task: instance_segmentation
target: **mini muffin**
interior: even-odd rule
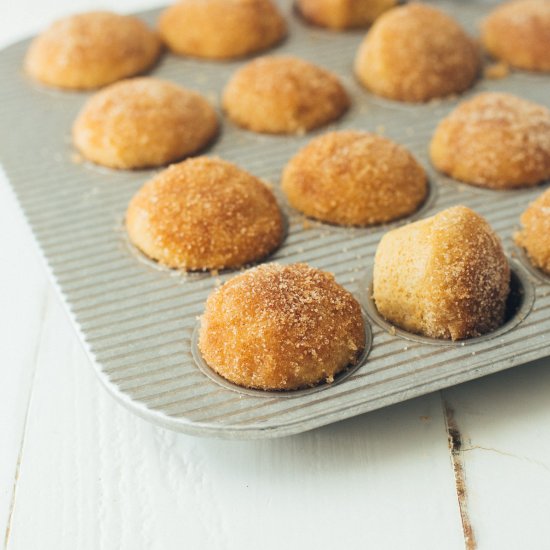
[[[280,13],[271,0],[181,0],[168,8],[160,15],[159,28],[162,39],[172,51],[178,54],[213,59],[230,59],[249,55],[270,48],[283,39],[286,33],[286,24]]]
[[[484,218],[464,206],[456,206],[443,211],[434,216],[391,231],[384,235],[379,245],[375,256],[373,290],[374,301],[380,314],[391,323],[408,331],[434,338],[458,340],[479,336],[494,330],[503,324],[507,299],[510,288],[510,269],[499,239]]]
[[[207,364],[222,377],[241,386],[266,390],[291,390],[312,386],[324,381],[331,383],[336,375],[350,365],[356,364],[365,346],[365,329],[360,307],[354,296],[336,283],[332,275],[302,264],[287,265],[267,264],[238,275],[213,292],[208,298],[199,333],[199,348]]]
[[[126,227],[131,242],[146,255],[166,266],[186,270],[203,270],[239,267],[267,256],[280,245],[283,237],[283,223],[281,214],[273,193],[262,181],[235,165],[217,158],[197,157],[169,167],[150,180],[138,191],[129,204],[126,216]]]
[[[486,92],[462,103],[440,122],[431,141],[430,150],[432,162],[437,169],[455,179],[483,187],[505,189],[533,186],[550,177],[550,111],[541,105],[504,93]]]
[[[84,157],[98,164],[114,168],[132,169],[164,165],[192,154],[205,147],[216,135],[218,128],[217,115],[209,102],[197,93],[163,80],[144,77],[127,80],[114,84],[97,93],[85,104],[73,126],[73,142]]]
[[[514,236],[517,244],[525,249],[533,265],[550,276],[550,189],[548,189],[531,204],[529,206],[521,216],[522,230]]]
[[[495,57],[502,60],[515,67],[533,71],[550,71],[550,0],[518,0],[498,6],[485,20],[482,25],[482,37],[483,43],[488,52]]]
[[[349,98],[338,78],[330,72],[298,58],[285,56],[259,58],[247,64],[236,72],[224,90],[223,99],[223,106],[230,119],[240,126],[256,132],[276,134],[288,134],[303,133],[338,119],[349,108]]]
[[[387,139],[367,132],[342,131],[329,133],[314,139],[289,162],[283,174],[282,187],[291,205],[308,216],[331,223],[342,225],[366,226],[388,222],[409,215],[418,209],[427,196],[427,179],[423,169],[406,149]]]
[[[155,63],[161,51],[161,44],[156,34],[137,18],[108,12],[89,12],[66,17],[55,22],[31,43],[25,59],[25,70],[30,76],[44,84],[55,87],[71,89],[93,89],[145,71]]]
[[[381,14],[396,5],[397,0],[298,0],[297,5],[301,13],[305,19],[314,24],[336,30],[367,27]]]
[[[473,41],[453,19],[437,9],[420,3],[412,3],[391,10],[380,17],[369,31],[359,49],[355,63],[355,73],[360,82],[373,93],[395,100],[411,102],[422,102],[459,93],[472,86],[480,70],[480,58],[478,50]]]

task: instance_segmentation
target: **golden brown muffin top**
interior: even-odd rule
[[[254,59],[236,72],[226,87],[223,97],[223,105],[230,118],[240,125],[255,131],[270,133],[299,133],[315,128],[339,117],[349,107],[349,99],[345,90],[337,77],[328,71],[304,60],[291,56],[272,56]]]
[[[543,106],[517,97],[511,94],[496,92],[484,92],[460,104],[438,125],[431,145],[432,159],[438,168],[458,179],[489,187],[504,188],[525,185],[533,185],[550,176],[550,110]]]
[[[336,283],[332,275],[303,264],[286,265],[266,264],[248,271],[230,280],[211,294],[207,301],[205,313],[202,318],[200,348],[208,364],[227,378],[241,385],[266,389],[294,389],[314,384],[326,379],[330,381],[335,374],[357,359],[365,345],[364,325],[359,304],[348,291]]]
[[[265,256],[281,243],[283,228],[282,216],[272,192],[257,178],[233,164],[218,158],[197,157],[172,166],[160,173],[142,187],[130,202],[127,214],[126,225],[132,242],[149,256],[168,266],[192,270],[216,269],[237,267]]]
[[[550,71],[550,0],[516,0],[497,6],[482,23],[482,37],[484,45],[491,54],[519,68],[537,71]]]
[[[355,70],[359,80],[375,93],[394,99],[405,101],[420,102],[461,92],[471,86],[479,71],[480,63],[479,53],[473,41],[456,21],[441,11],[425,4],[415,2],[392,9],[379,17],[366,36],[357,56]]]
[[[308,215],[322,220],[345,225],[368,225],[390,221],[414,212],[427,196],[427,179],[423,169],[405,148],[383,137],[368,132],[348,131],[326,133],[313,140],[297,153],[285,168],[282,185],[292,205]]]
[[[138,73],[150,67],[154,62],[160,52],[160,41],[154,32],[136,17],[121,15],[105,11],[97,11],[73,15],[56,21],[32,42],[25,60],[25,67],[32,76],[48,85],[78,89],[95,88]]]
[[[124,80],[111,85],[93,95],[85,104],[73,126],[73,141],[85,157],[97,163],[116,168],[139,168],[164,165],[200,150],[216,135],[218,125],[217,116],[214,109],[207,100],[197,93],[165,80],[147,77]]]
[[[521,217],[522,230],[515,235],[515,239],[517,244],[525,248],[532,263],[550,276],[550,189],[548,189],[533,202],[528,207],[524,212]]]

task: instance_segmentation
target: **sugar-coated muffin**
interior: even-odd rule
[[[504,61],[512,66],[533,71],[550,72],[550,0],[515,0],[498,6],[484,21],[482,25],[482,38],[483,44],[488,52],[495,57]]]
[[[515,236],[515,240],[517,244],[525,249],[529,258],[534,266],[540,269],[550,276],[550,189],[546,189],[525,211],[521,217],[522,229]]]
[[[458,105],[437,127],[430,145],[430,153],[433,164],[440,171],[458,180],[487,188],[504,189],[533,186],[550,177],[550,111],[545,107],[506,93],[487,92],[480,94]]]
[[[227,85],[223,94],[223,106],[230,119],[237,124],[254,132],[277,134],[303,133],[338,119],[349,108],[349,98],[344,88],[336,76],[324,69],[296,57],[284,56],[261,57],[250,62],[236,72]]]
[[[374,267],[373,296],[378,311],[389,322],[408,331],[434,338],[458,340],[479,336],[494,330],[503,324],[507,299],[510,288],[510,269],[499,239],[484,218],[464,206],[456,206],[443,211],[430,218],[395,229],[385,234],[376,251]]]
[[[110,85],[90,98],[79,114],[73,126],[73,141],[76,147],[85,158],[99,164],[113,168],[132,169],[165,165],[201,150],[214,138],[218,130],[218,120],[214,109],[207,100],[197,93],[163,80],[147,77],[126,80]]]
[[[162,39],[172,51],[178,54],[211,59],[227,59],[245,56],[270,48],[283,39],[286,33],[286,23],[279,11],[271,0],[180,0],[175,4],[169,7],[162,13],[159,22],[159,28]]]
[[[436,8],[419,3],[412,3],[392,9],[378,18],[366,36],[358,51],[355,62],[355,72],[358,79],[364,86],[375,94],[396,100],[410,102],[422,102],[459,93],[471,87],[476,79],[480,69],[480,56],[476,45],[455,20]]]
[[[66,17],[55,22],[31,43],[25,59],[25,70],[30,76],[44,84],[55,87],[71,89],[94,89],[143,72],[153,65],[161,52],[161,44],[158,36],[136,17],[119,15],[111,12],[89,12]]]
[[[266,390],[291,390],[313,386],[324,381],[331,383],[336,375],[350,365],[356,364],[365,346],[365,329],[360,306],[353,296],[336,282],[331,274],[300,264],[287,265],[265,264],[235,277],[209,295],[201,322],[199,337],[199,348],[206,363],[221,376],[240,386]]]
[[[146,255],[165,266],[187,270],[210,270],[239,267],[263,258],[279,246],[283,237],[283,225],[282,216],[272,191],[259,179],[235,165],[218,158],[196,157],[171,166],[148,181],[133,197],[128,207],[126,217],[126,228],[131,242]]]
[[[297,3],[298,8],[305,19],[314,24],[336,30],[367,27],[380,15],[397,4],[397,0],[298,0]]]
[[[294,156],[283,171],[282,188],[292,206],[310,217],[338,225],[365,226],[389,222],[411,214],[419,208],[427,194],[427,178],[424,170],[405,148],[387,139],[372,133],[353,131],[330,132],[314,139]]]

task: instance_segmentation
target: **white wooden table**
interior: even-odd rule
[[[0,490],[0,527],[5,546],[11,550],[150,549],[352,549],[550,549],[550,360],[541,361],[301,435],[274,441],[247,442],[198,439],[165,431],[136,418],[113,401],[99,385],[46,275],[30,234],[4,177],[0,175]],[[0,3],[0,46],[39,30],[56,16],[100,6],[96,0],[5,0]],[[110,5],[126,12],[152,6],[149,0],[118,0]]]

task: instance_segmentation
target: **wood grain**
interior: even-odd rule
[[[46,314],[45,299],[48,286],[43,268],[34,246],[30,232],[17,207],[11,191],[7,186],[0,168],[0,233],[2,240],[0,252],[0,349],[2,381],[0,385],[0,431],[2,438],[0,449],[0,532],[3,539],[7,526],[13,498],[17,468],[20,458],[27,413],[44,319]]]
[[[463,548],[463,539],[439,396],[433,395],[298,436],[273,441],[247,442],[200,439],[172,433],[145,423],[117,405],[98,384],[59,304],[55,300],[45,322],[19,480],[9,543],[10,549],[46,548],[155,548],[253,548],[261,541],[262,548],[281,548],[282,541],[295,548],[360,548],[369,541],[377,548]]]
[[[479,547],[508,549],[523,548],[547,548],[550,537],[550,432],[550,361],[545,359],[445,391],[445,398],[455,411],[455,420],[461,434],[461,450],[466,482],[469,489],[468,504],[472,525]]]

